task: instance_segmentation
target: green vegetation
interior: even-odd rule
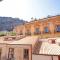
[[[2,32],[0,32],[0,36],[6,36],[6,33]]]
[[[2,31],[4,32],[0,32],[0,36],[4,36],[8,35],[15,36],[16,34],[16,33],[12,31],[10,32],[6,32]]]
[[[16,33],[12,31],[8,33],[9,35],[14,36],[16,35]]]

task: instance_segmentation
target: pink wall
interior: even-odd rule
[[[32,55],[32,60],[52,60],[52,56],[42,55]],[[53,60],[58,60],[58,56],[53,56]]]

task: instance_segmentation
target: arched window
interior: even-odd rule
[[[56,30],[58,32],[60,32],[60,25],[57,25]]]
[[[45,33],[48,33],[49,31],[48,27],[45,27]]]

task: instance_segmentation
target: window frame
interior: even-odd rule
[[[28,59],[29,60],[29,49],[24,49],[24,59]]]
[[[14,48],[9,48],[8,53],[8,59],[11,59],[14,58]],[[11,55],[11,58],[10,57]]]
[[[35,28],[35,30],[34,34],[36,34],[36,35],[41,33],[40,30],[40,28]]]
[[[56,28],[56,32],[60,32],[60,25],[57,25]]]
[[[45,27],[44,30],[45,33],[49,33],[49,28],[47,27]],[[46,30],[47,30],[47,31],[46,32]]]

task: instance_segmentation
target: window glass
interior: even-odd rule
[[[60,32],[60,25],[57,25],[56,31],[59,32]]]
[[[9,48],[8,56],[8,60],[14,60],[14,48]]]
[[[35,32],[38,33],[40,32],[38,27],[37,29],[36,27]]]
[[[49,31],[48,27],[45,27],[45,33],[48,33]]]
[[[24,49],[24,57],[25,59],[29,59],[29,49]]]

